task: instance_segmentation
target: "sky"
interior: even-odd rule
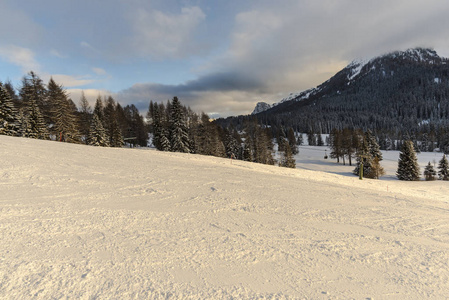
[[[163,103],[175,96],[198,113],[203,111],[213,117],[224,117],[251,113],[258,101],[273,103],[293,93],[315,87],[328,79],[355,59],[366,59],[394,51],[417,47],[434,48],[440,56],[449,57],[449,2],[445,0],[259,0],[178,0],[0,0],[0,81],[10,80],[16,88],[20,88],[21,78],[32,70],[46,82],[52,77],[58,83],[63,85],[74,102],[78,104],[82,90],[92,104],[98,96],[111,96],[123,105],[134,104],[145,115],[150,100]]]

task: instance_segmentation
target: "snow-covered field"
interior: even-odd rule
[[[149,150],[100,148],[37,140],[0,136],[0,299],[56,299],[65,298],[100,299],[250,299],[258,298],[289,299],[445,299],[449,294],[449,182],[401,182],[394,179],[398,152],[384,153],[383,165],[389,174],[381,180],[360,180],[351,173],[353,167],[338,165],[332,160],[324,160],[324,147],[301,147],[296,170],[195,155],[160,152]],[[441,154],[419,154],[422,170],[427,161],[440,160]]]

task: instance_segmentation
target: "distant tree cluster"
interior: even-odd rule
[[[124,108],[111,97],[106,98],[98,97],[93,111],[84,95],[81,96],[79,109],[68,95],[62,85],[56,83],[51,77],[47,85],[33,71],[23,77],[21,85],[17,92],[10,82],[0,83],[0,134],[41,139],[49,139],[73,143],[83,143],[96,146],[104,146],[119,147],[123,146],[125,140],[134,145],[146,146],[148,138],[145,122],[134,105],[128,105]]]
[[[341,161],[346,165],[346,158],[350,166],[352,166],[352,160],[356,158],[356,166],[353,173],[362,177],[377,179],[386,173],[379,163],[382,161],[382,154],[377,140],[370,130],[364,132],[360,130],[354,130],[347,128],[341,130],[333,129],[329,136],[329,146],[331,150],[330,157],[337,159],[337,163]]]
[[[194,112],[189,108],[182,105],[177,97],[173,97],[172,101],[168,101],[167,104],[150,102],[147,118],[150,130],[153,136],[152,141],[153,145],[160,151],[166,151],[201,154],[220,157],[224,157],[258,163],[275,165],[275,160],[273,157],[273,146],[271,130],[258,125],[257,120],[253,120],[246,122],[244,127],[240,134],[234,127],[224,128],[218,126],[216,122],[213,122],[207,114],[203,113],[199,115]],[[282,166],[293,167],[290,161],[288,165],[281,164]]]

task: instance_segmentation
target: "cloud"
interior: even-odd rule
[[[51,49],[50,52],[50,54],[56,57],[61,58],[66,58],[66,56],[61,54],[60,52],[55,49]]]
[[[113,96],[115,95],[111,92],[107,90],[91,89],[67,89],[66,91],[68,92],[69,96],[75,104],[79,107],[79,103],[81,98],[82,91],[92,108],[94,107],[96,100],[99,96],[104,97]]]
[[[95,67],[93,67],[92,70],[95,74],[100,75],[107,75],[107,73],[104,69]]]
[[[197,110],[203,110],[209,113],[218,112],[222,116],[227,116],[233,113],[241,114],[250,113],[257,101],[275,102],[292,92],[296,92],[317,86],[346,66],[351,60],[362,57],[369,58],[396,50],[404,50],[411,47],[424,46],[446,49],[449,54],[449,40],[445,31],[449,26],[449,6],[445,0],[413,1],[400,0],[392,2],[385,0],[373,1],[363,0],[359,1],[345,0],[338,1],[284,0],[281,5],[268,0],[252,1],[252,7],[236,14],[230,31],[228,47],[224,53],[198,67],[197,79],[176,85],[164,85],[152,83],[134,85],[118,94],[125,102],[135,98],[142,102],[153,100],[165,101],[176,95],[186,104]]]
[[[83,76],[74,76],[62,74],[54,74],[50,75],[45,73],[42,77],[45,79],[52,77],[56,83],[61,84],[65,87],[76,87],[83,86],[94,83],[97,80],[89,78],[90,76],[87,75]]]
[[[40,68],[39,63],[35,59],[35,53],[27,48],[17,46],[13,45],[8,45],[6,46],[0,46],[0,57],[8,62],[20,67],[21,67],[23,73],[31,71],[39,72]]]
[[[205,19],[205,15],[200,7],[183,7],[180,14],[170,14],[155,10],[149,10],[140,8],[134,11],[129,15],[134,33],[131,43],[134,49],[137,49],[141,56],[148,56],[155,59],[176,58],[182,58],[190,55],[196,51],[201,50],[193,43],[195,30],[200,23]]]

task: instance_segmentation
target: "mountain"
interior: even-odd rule
[[[252,115],[254,115],[267,110],[271,108],[271,105],[265,102],[258,102],[253,112],[252,111]]]
[[[449,131],[449,59],[441,57],[432,49],[416,48],[403,51],[398,51],[367,60],[355,60],[327,81],[316,87],[300,93],[292,94],[286,98],[249,117],[242,116],[219,121],[223,124],[233,123],[235,125],[243,124],[244,119],[256,117],[261,123],[272,126],[292,127],[296,130],[302,132],[316,132],[329,133],[332,129],[345,127],[354,128],[369,129],[380,135],[387,135],[393,139],[413,138],[426,134],[436,140],[441,136],[446,136]]]

